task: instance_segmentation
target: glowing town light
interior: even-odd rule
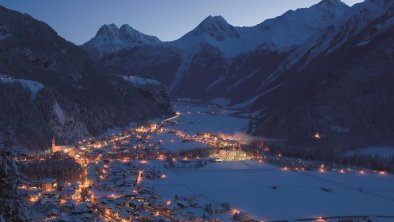
[[[314,135],[314,138],[317,139],[321,139],[321,134],[318,132],[317,131]]]
[[[358,172],[362,175],[366,174],[365,173],[365,171],[363,170],[361,170]]]
[[[143,164],[147,164],[149,162],[146,160],[141,160],[140,163]]]
[[[233,208],[232,210],[231,208],[231,213],[234,214],[238,214],[241,212],[237,209]]]
[[[157,160],[165,160],[166,156],[164,154],[160,154],[157,158]]]
[[[64,205],[66,201],[65,199],[60,199],[59,202],[60,205]]]
[[[137,181],[136,181],[138,185],[142,180],[143,171],[141,170],[138,171]]]
[[[345,172],[344,168],[343,170],[342,168],[339,172],[342,174],[346,173]]]
[[[379,175],[386,175],[388,173],[384,171],[379,171]]]
[[[166,202],[167,207],[168,206],[171,205],[171,201],[169,200],[167,201]]]
[[[285,165],[282,169],[282,170],[287,171],[290,169],[286,166]]]
[[[32,196],[29,198],[29,202],[32,203],[33,203],[37,202],[39,197],[37,196]]]

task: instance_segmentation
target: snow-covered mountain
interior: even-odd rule
[[[130,48],[142,45],[153,44],[160,43],[161,42],[157,37],[146,35],[134,29],[126,24],[122,25],[119,29],[115,24],[111,24],[107,25],[103,25],[98,31],[95,37],[90,40],[81,46],[83,49],[88,52],[88,53],[92,59],[96,60],[107,54],[115,52],[126,48]]]
[[[366,0],[365,2],[354,5],[342,19],[329,26],[321,33],[312,37],[307,43],[300,46],[282,60],[275,70],[271,71],[270,77],[261,81],[263,85],[255,95],[259,95],[251,104],[251,111],[260,111],[259,120],[256,125],[255,134],[286,140],[287,145],[325,149],[333,154],[344,149],[366,146],[392,146],[394,142],[394,116],[394,91],[392,87],[394,80],[394,1],[386,0]],[[322,140],[316,141],[312,135],[318,131]],[[319,153],[325,153],[320,149]]]
[[[231,25],[221,16],[209,16],[205,19],[194,29],[183,36],[179,39],[171,42],[161,43],[164,45],[170,45],[179,48],[183,53],[190,54],[198,52],[201,44],[209,44],[221,50],[225,57],[234,57],[241,53],[255,50],[258,46],[263,45],[274,50],[279,50],[298,45],[304,42],[312,35],[321,30],[333,22],[333,20],[340,18],[349,7],[339,0],[323,0],[323,1],[309,8],[304,8],[293,11],[289,11],[278,17],[267,20],[253,27],[235,27]],[[100,57],[123,49],[160,42],[156,37],[145,35],[124,24],[119,30],[114,24],[102,26],[96,36],[91,40],[83,45],[83,48],[92,56]]]
[[[176,41],[163,43],[155,46],[141,46],[121,51],[108,55],[102,62],[109,72],[136,75],[156,79],[169,86],[173,97],[191,97],[209,100],[218,97],[230,99],[234,107],[251,112],[257,120],[253,132],[259,135],[281,139],[294,146],[307,146],[331,148],[336,147],[355,147],[361,144],[375,146],[393,145],[394,105],[393,77],[394,39],[394,0],[368,0],[350,7],[338,0],[324,0],[312,7],[288,12],[276,18],[270,19],[252,27],[233,27],[220,16],[210,16],[194,29]],[[322,142],[316,143],[312,135],[318,131],[322,136]]]
[[[107,70],[115,75],[123,74],[134,75],[138,74],[144,77],[156,79],[169,86],[172,95],[181,96],[207,98],[214,96],[228,96],[243,86],[242,82],[247,83],[243,79],[252,75],[247,75],[236,68],[241,65],[233,62],[242,60],[241,57],[254,54],[256,50],[264,50],[266,55],[263,61],[256,62],[256,65],[265,64],[268,70],[273,69],[272,64],[276,64],[272,59],[289,52],[294,48],[304,43],[314,35],[323,31],[326,27],[342,17],[349,7],[339,0],[324,0],[309,8],[298,9],[294,11],[289,11],[279,17],[267,20],[253,27],[235,27],[231,25],[221,16],[209,16],[194,29],[175,41],[141,45],[134,47],[122,48],[117,51],[106,55],[100,62]],[[251,93],[259,86],[255,84],[248,89]],[[98,54],[85,47],[89,54]]]

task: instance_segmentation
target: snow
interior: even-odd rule
[[[65,124],[66,116],[63,110],[57,102],[55,102],[53,106],[53,110],[56,116],[61,124],[62,125],[64,125]]]
[[[166,151],[170,151],[172,152],[188,150],[198,148],[204,148],[209,147],[205,144],[193,141],[182,141],[182,139],[178,137],[173,134],[153,134],[151,137],[151,141],[156,142],[162,141],[161,142],[161,149]]]
[[[166,44],[178,47],[186,54],[192,54],[198,52],[201,44],[209,44],[220,49],[224,56],[230,58],[246,52],[253,51],[259,46],[263,45],[274,51],[280,51],[301,44],[313,35],[324,28],[343,15],[348,6],[341,2],[328,2],[326,1],[308,8],[299,9],[294,11],[289,11],[282,15],[273,19],[269,19],[253,27],[235,27],[231,25],[221,16],[209,16],[194,29],[179,39]]]
[[[133,86],[138,87],[155,86],[160,85],[162,84],[158,81],[151,79],[149,79],[137,76],[122,76],[122,78],[126,81],[130,82]]]
[[[228,202],[232,207],[245,212],[251,216],[261,220],[278,220],[304,218],[323,216],[379,215],[392,215],[394,211],[394,190],[391,185],[394,181],[394,175],[381,176],[376,174],[361,175],[353,173],[340,174],[336,172],[321,173],[317,172],[303,172],[283,171],[279,168],[268,164],[263,164],[253,161],[243,161],[241,162],[232,162],[212,163],[202,169],[196,169],[170,168],[165,170],[166,180],[153,181],[154,188],[165,197],[170,198],[176,195],[186,196],[197,195],[201,203],[211,202],[215,203]],[[322,187],[332,188],[332,192],[321,191]],[[278,186],[276,190],[272,190],[271,186]],[[364,189],[361,193],[358,188]]]
[[[91,53],[96,53],[92,56],[98,56],[98,57],[127,48],[130,48],[142,45],[159,43],[161,42],[157,37],[146,35],[138,31],[127,25],[123,25],[119,28],[114,24],[107,25],[103,25],[98,31],[95,37],[90,40],[82,46]]]
[[[179,126],[168,126],[169,129],[180,130],[185,132],[189,134],[194,134],[200,132],[219,133],[234,134],[237,132],[246,132],[248,127],[248,120],[235,117],[228,115],[233,113],[233,111],[225,110],[218,109],[217,107],[208,105],[200,104],[189,104],[178,102],[173,102],[173,110],[183,113],[178,117],[179,122]]]
[[[8,27],[6,26],[0,26],[0,41],[4,40],[11,37],[12,35],[8,33]]]
[[[356,44],[357,47],[364,46],[368,45],[370,42],[370,40],[364,40]]]
[[[211,103],[219,105],[223,107],[225,107],[229,105],[231,101],[231,99],[220,97],[216,98],[213,99],[209,101],[211,102]]]
[[[303,66],[304,67],[313,59],[325,52],[329,53],[334,51],[344,44],[349,39],[353,36],[355,36],[361,32],[364,28],[377,18],[383,15],[389,7],[394,7],[394,1],[374,0],[366,0],[366,1],[356,4],[349,9],[344,16],[341,17],[323,31],[310,37],[306,43],[293,52],[284,63],[285,64],[274,73],[277,73],[301,61],[301,59],[305,59],[306,61]],[[392,24],[394,20],[389,19],[376,27],[379,29],[384,30]],[[362,41],[355,46],[362,46],[369,43]]]
[[[44,85],[39,82],[31,80],[19,79],[13,79],[7,78],[2,75],[0,75],[0,82],[2,83],[9,84],[16,83],[20,83],[22,86],[23,87],[29,90],[30,90],[33,99],[34,99],[36,95],[40,90],[44,88]]]

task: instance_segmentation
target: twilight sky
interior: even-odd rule
[[[144,33],[156,36],[165,41],[174,40],[178,38],[195,27],[205,18],[209,15],[221,15],[231,24],[237,26],[250,26],[258,24],[266,19],[278,16],[291,9],[308,7],[319,2],[320,0],[77,0],[0,0],[0,5],[20,12],[27,13],[35,18],[45,22],[53,28],[63,37],[77,44],[81,44],[87,41],[94,36],[101,25],[113,23],[119,26],[123,24],[128,24],[134,28]],[[363,0],[361,0],[341,0],[350,6]]]

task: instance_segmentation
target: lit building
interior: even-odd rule
[[[73,147],[65,145],[56,145],[55,137],[53,137],[52,141],[51,152],[53,153],[67,150],[71,148],[73,148]]]

